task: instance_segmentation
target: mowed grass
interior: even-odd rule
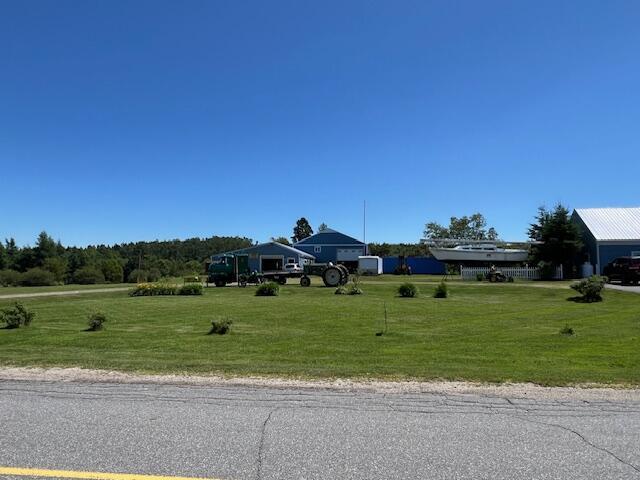
[[[0,364],[20,366],[74,366],[137,372],[279,376],[309,378],[447,379],[496,382],[513,381],[554,385],[578,383],[640,384],[640,295],[606,290],[603,303],[583,304],[566,300],[575,293],[564,283],[493,284],[455,281],[449,283],[450,297],[446,299],[431,298],[436,279],[415,276],[410,279],[392,276],[365,280],[363,296],[337,296],[332,288],[323,288],[316,278],[311,288],[302,288],[295,283],[282,287],[280,297],[254,297],[255,287],[208,288],[202,297],[128,297],[126,292],[86,294],[67,297],[20,299],[38,314],[30,327],[13,330],[0,330]],[[87,314],[99,310],[105,312],[109,319],[103,332],[85,332]],[[420,285],[421,296],[407,300],[396,295],[397,285],[408,279]],[[233,319],[232,332],[224,336],[207,335],[212,319]],[[383,336],[375,336],[383,327],[385,302],[388,314],[388,330]],[[573,337],[558,333],[566,324],[576,331]],[[1,300],[0,309],[12,301]]]

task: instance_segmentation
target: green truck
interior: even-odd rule
[[[301,275],[284,271],[276,271],[261,273],[250,270],[248,254],[226,254],[215,257],[209,265],[208,270],[208,283],[212,283],[217,287],[223,287],[228,284],[237,282],[238,286],[245,287],[248,283],[257,284],[262,283],[267,280],[276,282],[282,285],[286,284],[287,278]]]

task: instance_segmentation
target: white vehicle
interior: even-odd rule
[[[452,248],[436,247],[431,247],[430,250],[432,254],[437,260],[450,262],[457,261],[507,262],[523,262],[527,260],[528,254],[527,250],[502,248],[498,247],[494,244],[487,243],[483,244],[460,245]]]
[[[293,273],[302,273],[303,269],[299,264],[295,263],[288,263],[284,265],[284,269],[286,272]]]

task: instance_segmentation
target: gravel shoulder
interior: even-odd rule
[[[102,293],[126,291],[131,289],[131,287],[116,287],[114,288],[97,288],[78,290],[51,291],[49,292],[25,293],[17,293],[0,295],[0,300],[7,299],[34,298],[40,297],[59,296],[77,295],[84,294]]]
[[[228,387],[239,386],[276,389],[304,389],[391,394],[467,394],[496,397],[521,398],[540,400],[569,401],[640,401],[640,388],[624,386],[579,385],[568,387],[548,387],[527,383],[482,384],[478,383],[449,381],[422,382],[418,381],[384,381],[349,379],[343,379],[310,381],[293,379],[258,377],[237,377],[135,374],[113,371],[72,368],[44,368],[0,367],[0,381],[31,381],[85,383],[143,384],[162,385],[183,385]]]

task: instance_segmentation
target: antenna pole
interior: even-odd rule
[[[366,200],[364,200],[363,203],[363,233],[364,251],[364,255],[367,255],[366,231]]]

